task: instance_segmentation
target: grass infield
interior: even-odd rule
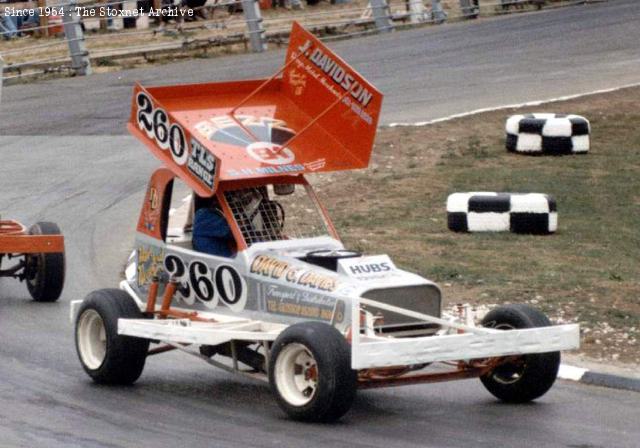
[[[419,128],[386,128],[379,131],[370,169],[319,176],[315,182],[328,206],[347,247],[371,253],[389,253],[399,266],[435,280],[442,286],[446,305],[461,302],[485,305],[524,301],[540,308],[557,322],[580,322],[583,332],[581,353],[599,361],[640,363],[640,127],[640,87],[536,107],[491,112]],[[554,195],[558,204],[559,230],[550,236],[532,236],[503,233],[481,234],[457,234],[447,230],[446,199],[449,193],[466,191],[538,192]],[[504,124],[508,115],[525,112],[579,113],[589,119],[592,127],[591,150],[587,155],[534,157],[508,153],[505,148]]]

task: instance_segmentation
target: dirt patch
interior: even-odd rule
[[[513,302],[526,302],[541,308],[557,322],[580,322],[582,331],[581,354],[597,361],[639,363],[640,357],[640,131],[636,124],[640,118],[640,89],[636,88],[538,107],[491,112],[419,128],[386,128],[379,131],[371,165],[368,170],[319,176],[314,181],[328,207],[347,246],[371,253],[389,253],[400,266],[438,281],[443,288],[446,303],[498,304]],[[553,195],[559,204],[559,231],[552,236],[532,236],[503,233],[485,234],[456,234],[447,230],[445,202],[448,195],[457,191],[541,192]],[[580,113],[590,119],[592,127],[592,149],[586,156],[532,157],[507,153],[504,140],[504,124],[508,115],[524,112]]]

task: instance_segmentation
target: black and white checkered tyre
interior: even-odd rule
[[[513,115],[506,121],[506,149],[511,152],[535,155],[558,155],[581,154],[587,153],[590,148],[590,123],[586,118],[576,115],[571,115],[544,113]]]
[[[447,210],[448,228],[453,231],[460,232],[508,232],[528,234],[545,234],[554,233],[557,229],[557,208],[555,199],[548,195],[537,193],[520,194],[514,193],[479,192],[469,192],[467,193],[452,193],[447,200]]]

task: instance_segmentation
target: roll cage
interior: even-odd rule
[[[222,212],[230,227],[235,243],[235,250],[239,252],[245,250],[254,243],[327,235],[339,241],[339,237],[327,211],[304,176],[299,175],[221,182],[214,196],[218,201]],[[138,231],[170,244],[178,240],[179,235],[172,235],[169,230],[170,212],[176,174],[161,167],[151,177],[144,206],[139,219]],[[266,190],[275,185],[291,185],[299,191],[304,191],[304,195],[310,208],[305,208],[308,217],[312,215],[317,219],[318,228],[323,231],[312,235],[291,228],[288,223],[296,217],[286,215],[292,210],[286,210],[278,200],[278,196],[268,196]],[[181,226],[181,234],[190,233],[193,214],[195,210],[193,196],[189,203]],[[242,198],[236,199],[240,192],[255,192],[254,197],[261,195],[250,208],[246,208]],[[262,227],[257,226],[255,218],[260,218]]]

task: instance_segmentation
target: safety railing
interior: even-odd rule
[[[95,68],[118,64],[119,60],[137,58],[148,60],[158,57],[172,57],[219,48],[225,50],[264,52],[268,43],[278,45],[287,43],[291,21],[297,20],[325,41],[385,32],[405,28],[487,16],[586,3],[595,0],[353,0],[319,7],[303,6],[304,0],[271,0],[275,2],[286,1],[285,8],[262,8],[258,0],[208,0],[203,6],[191,7],[162,3],[181,0],[146,0],[147,8],[139,6],[144,2],[129,0],[38,0],[41,23],[28,29],[28,33],[40,34],[40,38],[3,40],[0,44],[0,55],[4,60],[0,65],[0,81],[9,82],[54,73],[73,75],[88,75]],[[0,37],[9,37],[13,31],[0,15]]]
[[[0,38],[4,41],[0,46],[0,54],[4,59],[1,81],[5,82],[54,72],[84,75],[91,74],[91,69],[88,52],[85,47],[81,21],[77,13],[75,0],[60,1],[50,0],[47,5],[28,9],[36,12],[29,15],[25,15],[26,8],[17,10],[10,4],[5,4],[3,14],[7,14],[7,9],[14,9],[9,15],[0,17]],[[32,17],[35,13],[39,18],[39,24],[20,29],[17,25],[26,17]],[[26,32],[40,38],[32,39],[21,39],[9,40],[13,35]],[[38,3],[44,5],[44,0]]]

